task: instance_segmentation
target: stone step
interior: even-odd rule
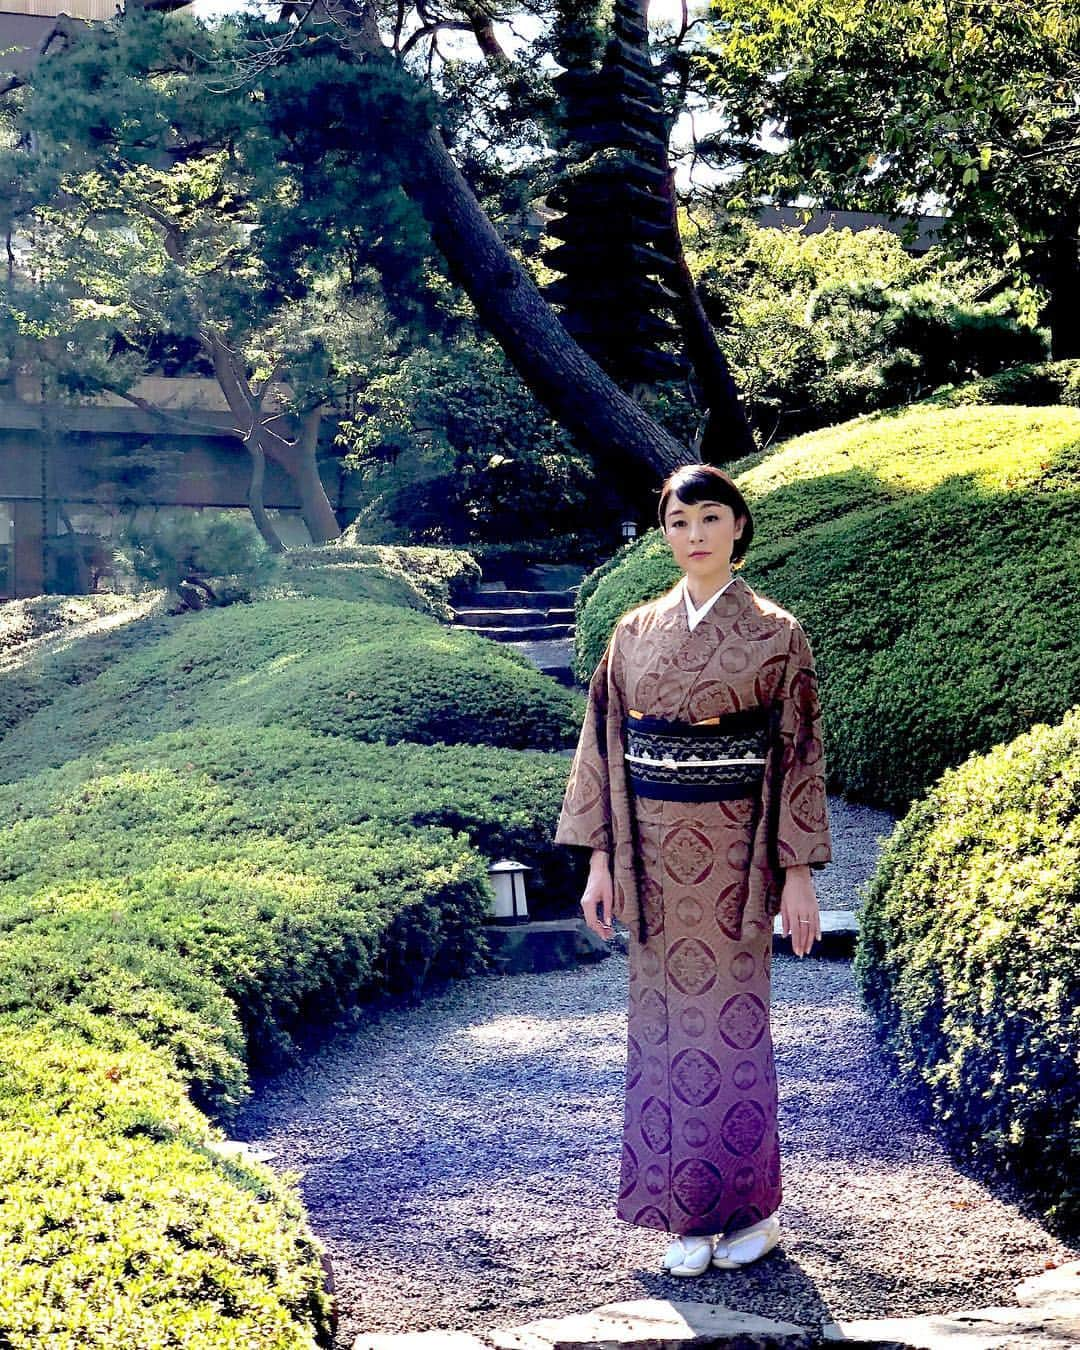
[[[457,627],[497,641],[509,642],[544,641],[571,637],[573,633],[572,625],[563,624],[541,624],[519,627],[490,627],[465,624],[458,624]]]
[[[563,618],[553,619],[549,611],[533,608],[460,608],[455,611],[455,623],[461,626],[468,626],[474,628],[530,626],[552,622],[565,622]]]
[[[472,591],[467,598],[467,603],[472,607],[481,608],[507,608],[520,607],[546,609],[553,607],[573,608],[575,599],[574,591],[565,590],[539,591],[513,590],[500,587],[485,588],[481,583],[481,587]]]

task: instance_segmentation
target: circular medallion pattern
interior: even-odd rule
[[[714,1059],[699,1048],[692,1047],[677,1054],[672,1061],[670,1077],[673,1091],[680,1100],[690,1106],[699,1107],[711,1101],[719,1090],[723,1080],[722,1072]]]
[[[639,1226],[655,1229],[666,1230],[668,1225],[664,1214],[654,1206],[646,1206],[640,1210],[633,1216],[632,1223]]]
[[[637,1159],[632,1149],[624,1143],[622,1153],[620,1176],[620,1197],[624,1198],[632,1192],[637,1184],[639,1172]]]
[[[643,1040],[653,1046],[661,1044],[667,1039],[667,1007],[663,997],[655,988],[646,988],[640,997],[637,1016],[635,1020],[636,1027],[640,1030]]]
[[[756,1172],[752,1165],[745,1164],[738,1167],[735,1171],[732,1178],[732,1188],[736,1195],[743,1198],[753,1193],[756,1181]]]
[[[658,1097],[649,1097],[643,1105],[640,1117],[641,1134],[646,1144],[652,1152],[660,1154],[666,1153],[670,1150],[671,1138],[671,1120],[669,1108]]]
[[[716,981],[716,962],[713,952],[706,944],[695,938],[680,938],[672,946],[668,954],[666,965],[668,975],[675,988],[685,995],[696,997],[708,991]]]
[[[645,1168],[644,1181],[645,1189],[652,1195],[660,1195],[664,1190],[667,1183],[667,1171],[658,1164],[654,1163]]]
[[[735,941],[740,941],[741,917],[744,909],[747,890],[747,882],[745,878],[724,887],[719,893],[715,902],[715,920],[726,936]]]
[[[704,1159],[694,1158],[681,1161],[672,1173],[672,1194],[680,1208],[689,1215],[704,1215],[714,1208],[724,1191],[723,1177],[716,1166]]]
[[[632,1037],[628,1037],[627,1073],[626,1086],[628,1090],[636,1087],[641,1078],[642,1068],[642,1056],[640,1044]]]
[[[650,878],[645,878],[640,885],[640,901],[646,934],[653,937],[663,931],[663,906],[662,887]]]
[[[666,834],[663,841],[663,861],[665,869],[672,878],[683,885],[698,885],[706,879],[712,869],[714,853],[712,843],[705,833],[681,822]]]
[[[765,1111],[758,1102],[751,1100],[738,1102],[729,1109],[724,1118],[721,1128],[721,1138],[730,1151],[741,1157],[756,1151],[764,1136],[766,1127]]]
[[[676,904],[676,914],[681,925],[685,928],[692,928],[699,925],[704,914],[704,908],[700,901],[694,896],[682,896]]]
[[[738,1089],[744,1091],[749,1090],[757,1084],[759,1075],[758,1070],[754,1062],[750,1060],[743,1060],[737,1064],[732,1074],[732,1081]]]
[[[755,963],[753,955],[747,951],[741,951],[734,954],[731,959],[729,967],[732,977],[739,982],[743,983],[751,979],[754,973]]]
[[[752,1047],[761,1039],[767,1024],[767,1015],[765,1007],[759,998],[748,992],[742,992],[727,999],[718,1017],[718,1030],[725,1041],[733,1047],[744,1050]]]
[[[643,976],[652,980],[660,972],[661,962],[659,953],[652,945],[639,945],[638,965]]]
[[[750,857],[750,843],[744,839],[738,839],[729,844],[726,851],[726,861],[731,868],[738,872],[745,872],[748,866]]]
[[[694,1149],[700,1149],[705,1147],[709,1141],[710,1133],[708,1126],[705,1121],[697,1117],[688,1117],[684,1123],[682,1129],[683,1139],[687,1146]]]

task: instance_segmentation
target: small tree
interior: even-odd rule
[[[253,461],[249,504],[256,524],[271,550],[283,548],[261,500],[266,458],[279,462],[296,484],[305,522],[316,543],[341,533],[319,475],[317,457],[323,412],[341,405],[409,325],[434,305],[427,237],[390,171],[332,123],[311,123],[309,101],[372,106],[365,75],[327,54],[298,51],[290,62],[270,67],[261,88],[230,87],[221,77],[266,27],[256,20],[220,25],[212,32],[186,19],[134,7],[120,21],[96,27],[39,66],[18,123],[25,142],[0,160],[8,208],[31,239],[26,273],[9,275],[5,298],[8,318],[30,336],[64,349],[67,390],[75,396],[111,390],[168,424],[170,416],[135,390],[146,336],[191,339],[233,414],[233,432]],[[375,168],[361,180],[348,174],[360,164]]]

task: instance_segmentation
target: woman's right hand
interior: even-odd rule
[[[594,850],[591,856],[589,878],[581,898],[581,905],[587,926],[605,941],[610,940],[614,934],[612,923],[613,897],[613,885],[608,854],[602,850]]]

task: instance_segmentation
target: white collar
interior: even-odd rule
[[[699,607],[695,606],[690,595],[685,573],[683,579],[683,591],[689,628],[693,630],[719,597],[726,592],[737,578],[733,575],[730,580]]]

